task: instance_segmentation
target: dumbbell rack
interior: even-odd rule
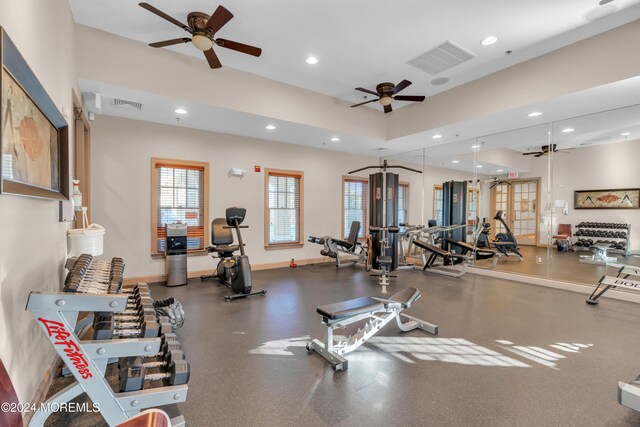
[[[595,243],[596,239],[604,239],[621,242],[624,242],[624,249],[617,249],[611,248],[606,251],[610,253],[617,253],[625,255],[631,255],[631,245],[630,241],[631,231],[631,224],[623,224],[622,228],[605,227],[604,225],[598,226],[584,226],[585,222],[581,222],[577,227],[576,234],[579,230],[580,236],[573,235],[580,239],[591,238]],[[606,232],[610,231],[617,232],[621,231],[626,233],[626,238],[598,236],[587,236],[583,234],[589,230]],[[591,247],[578,246],[574,245],[573,248],[574,251],[586,250],[590,251]],[[601,223],[595,223],[591,222],[591,224],[603,224]],[[589,222],[585,223],[589,225]]]
[[[188,385],[180,385],[160,387],[125,393],[115,393],[105,377],[106,369],[110,359],[135,356],[152,356],[159,353],[161,340],[157,338],[98,340],[82,341],[75,331],[79,312],[103,312],[122,313],[127,307],[128,295],[110,294],[98,295],[56,292],[31,292],[27,306],[55,350],[77,380],[48,399],[44,406],[51,408],[70,401],[85,391],[94,404],[98,404],[100,413],[110,427],[123,423],[146,408],[178,403],[186,401]],[[31,419],[29,426],[43,426],[51,412],[37,411]],[[182,415],[171,419],[171,427],[180,427],[186,425]]]

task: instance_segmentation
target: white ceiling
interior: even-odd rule
[[[428,2],[411,0],[392,6],[382,0],[362,2],[272,0],[268,2],[247,2],[228,0],[223,4],[236,16],[216,36],[262,47],[263,55],[257,58],[220,48],[215,49],[224,65],[349,101],[360,102],[363,94],[352,89],[357,86],[373,89],[378,82],[408,79],[415,83],[402,93],[432,95],[640,18],[640,0],[618,0],[599,8],[597,0],[565,0],[561,1],[501,0]],[[329,130],[195,103],[93,81],[84,80],[79,82],[92,111],[97,112],[91,103],[94,91],[105,95],[101,114],[135,119],[368,155],[393,155],[417,162],[416,153],[398,154],[421,147],[429,147],[428,163],[435,166],[449,165],[452,159],[469,157],[471,143],[484,134],[482,150],[510,147],[521,151],[543,145],[548,127],[530,127],[535,125],[638,103],[640,81],[638,77],[513,110],[389,141],[337,134]],[[77,23],[147,43],[189,35],[179,28],[139,7],[136,2],[121,0],[69,0]],[[589,117],[574,125],[576,132],[555,139],[562,148],[588,143],[616,142],[620,137],[609,138],[623,127],[630,128],[635,139],[640,132],[640,125],[634,116],[614,114]],[[433,77],[411,66],[407,62],[446,40],[452,41],[474,54],[476,58]],[[190,11],[212,12],[219,3],[201,0],[150,0],[151,4],[183,22]],[[110,101],[114,96],[145,103],[143,112],[114,108]],[[178,52],[199,57],[202,53],[188,44],[170,48]],[[486,47],[480,46],[480,39],[492,34],[500,38],[496,44]],[[473,162],[463,161],[447,167],[473,171]],[[174,108],[186,108],[190,112],[177,123]],[[436,77],[451,78],[448,84],[436,86],[429,82]],[[319,63],[313,67],[303,61],[309,54],[318,57]],[[586,18],[603,12],[613,13],[595,21]],[[530,111],[543,111],[544,115],[534,119],[527,117]],[[508,165],[486,162],[487,169],[497,169]],[[277,125],[276,131],[265,131],[265,124]],[[433,133],[442,133],[443,139],[432,140]],[[342,139],[337,144],[329,141],[334,135]],[[409,103],[393,103],[396,109]],[[502,132],[522,128],[512,134]],[[389,151],[375,151],[387,146]]]
[[[588,37],[640,18],[640,0],[617,0],[605,6],[598,6],[598,0],[537,1],[533,0],[451,0],[439,2],[416,0],[393,3],[383,0],[352,1],[328,0],[314,2],[289,0],[252,1],[226,0],[224,4],[235,16],[216,36],[262,47],[263,53],[259,59],[222,48],[215,49],[224,65],[349,101],[360,102],[363,94],[353,89],[358,86],[374,89],[377,83],[385,81],[398,82],[406,78],[414,83],[402,94],[433,95]],[[75,22],[146,43],[187,36],[186,32],[138,6],[135,0],[70,0]],[[448,39],[475,55],[474,59],[434,76],[410,66],[407,62]],[[219,2],[203,0],[150,0],[151,4],[182,22],[190,11],[199,11],[211,14]],[[202,57],[202,53],[187,43],[170,48],[182,53]],[[498,42],[490,46],[481,46],[480,41],[489,34],[498,37]],[[429,84],[434,77],[447,77],[451,82],[438,86]],[[320,59],[316,66],[308,66],[304,60],[310,54]],[[598,11],[614,13],[596,21],[588,21],[587,16],[607,15]],[[393,106],[398,108],[409,103],[397,102]],[[375,103],[372,108],[382,108]]]

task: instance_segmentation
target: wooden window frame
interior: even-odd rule
[[[345,227],[344,220],[345,206],[344,201],[345,195],[344,191],[345,187],[345,180],[357,181],[365,183],[367,187],[366,189],[367,195],[367,203],[365,207],[365,224],[361,224],[361,229],[363,229],[363,233],[364,237],[358,238],[358,241],[365,242],[368,229],[369,209],[369,178],[359,177],[348,175],[343,175],[342,178],[341,217],[341,239],[345,239],[349,236],[345,236]]]
[[[278,169],[266,168],[264,170],[264,249],[282,249],[304,247],[304,171]],[[299,225],[298,242],[274,243],[269,243],[270,225],[269,190],[269,178],[272,174],[291,177],[298,178],[300,182],[299,187]]]
[[[436,194],[438,190],[443,192],[443,185],[435,184],[434,183],[433,190],[433,195],[432,218],[430,219],[434,219],[437,221],[438,218],[435,217],[436,208],[437,204]],[[443,218],[440,218],[442,223]],[[443,208],[442,211],[444,210]]]
[[[169,167],[180,168],[180,167],[195,168],[203,168],[203,232],[203,249],[192,249],[187,251],[188,256],[197,255],[208,255],[207,248],[209,236],[209,163],[194,161],[152,157],[151,162],[151,257],[165,257],[164,253],[157,252],[158,201],[157,187],[158,181],[157,166],[160,164],[165,164]]]
[[[406,224],[410,224],[409,218],[410,212],[410,200],[411,202],[410,194],[410,183],[408,182],[403,181],[399,181],[399,187],[406,187],[405,196],[407,201],[406,205],[407,205],[405,221],[403,222]]]

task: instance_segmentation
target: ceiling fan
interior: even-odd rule
[[[421,102],[425,100],[425,96],[418,96],[396,95],[401,91],[413,83],[407,80],[402,80],[397,86],[392,83],[386,82],[381,83],[376,86],[376,92],[359,87],[355,88],[356,90],[376,96],[378,99],[373,99],[357,104],[351,106],[351,108],[378,101],[384,108],[384,112],[388,113],[392,111],[391,104],[393,100],[404,101]]]
[[[535,155],[533,156],[537,158],[549,154],[551,148],[551,152],[556,153],[567,153],[565,152],[569,150],[558,150],[557,145],[558,144],[551,144],[549,145],[544,145],[541,147],[541,151],[523,153],[524,156],[531,155]]]
[[[184,24],[149,4],[144,2],[138,4],[143,8],[187,31],[192,37],[185,37],[162,41],[148,44],[150,46],[156,48],[164,47],[182,43],[192,42],[195,47],[203,52],[211,68],[215,69],[223,66],[212,48],[214,44],[222,47],[259,57],[263,51],[260,48],[220,38],[214,39],[214,35],[228,22],[233,18],[233,14],[222,6],[218,7],[211,16],[201,12],[192,12],[188,14],[187,19],[188,26]]]

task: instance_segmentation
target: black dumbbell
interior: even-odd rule
[[[190,368],[186,360],[180,360],[172,361],[168,366],[166,372],[162,372],[151,374],[146,374],[146,369],[142,359],[138,357],[128,363],[125,369],[120,370],[120,392],[138,391],[144,389],[144,381],[148,380],[152,381],[157,380],[163,380],[168,385],[178,385],[188,383],[190,374]]]
[[[147,321],[140,323],[138,327],[125,329],[119,329],[114,321],[107,319],[95,319],[94,322],[93,340],[108,340],[114,337],[147,338],[152,338],[157,337],[163,333],[168,333],[172,332],[172,327],[170,323],[153,321]]]

